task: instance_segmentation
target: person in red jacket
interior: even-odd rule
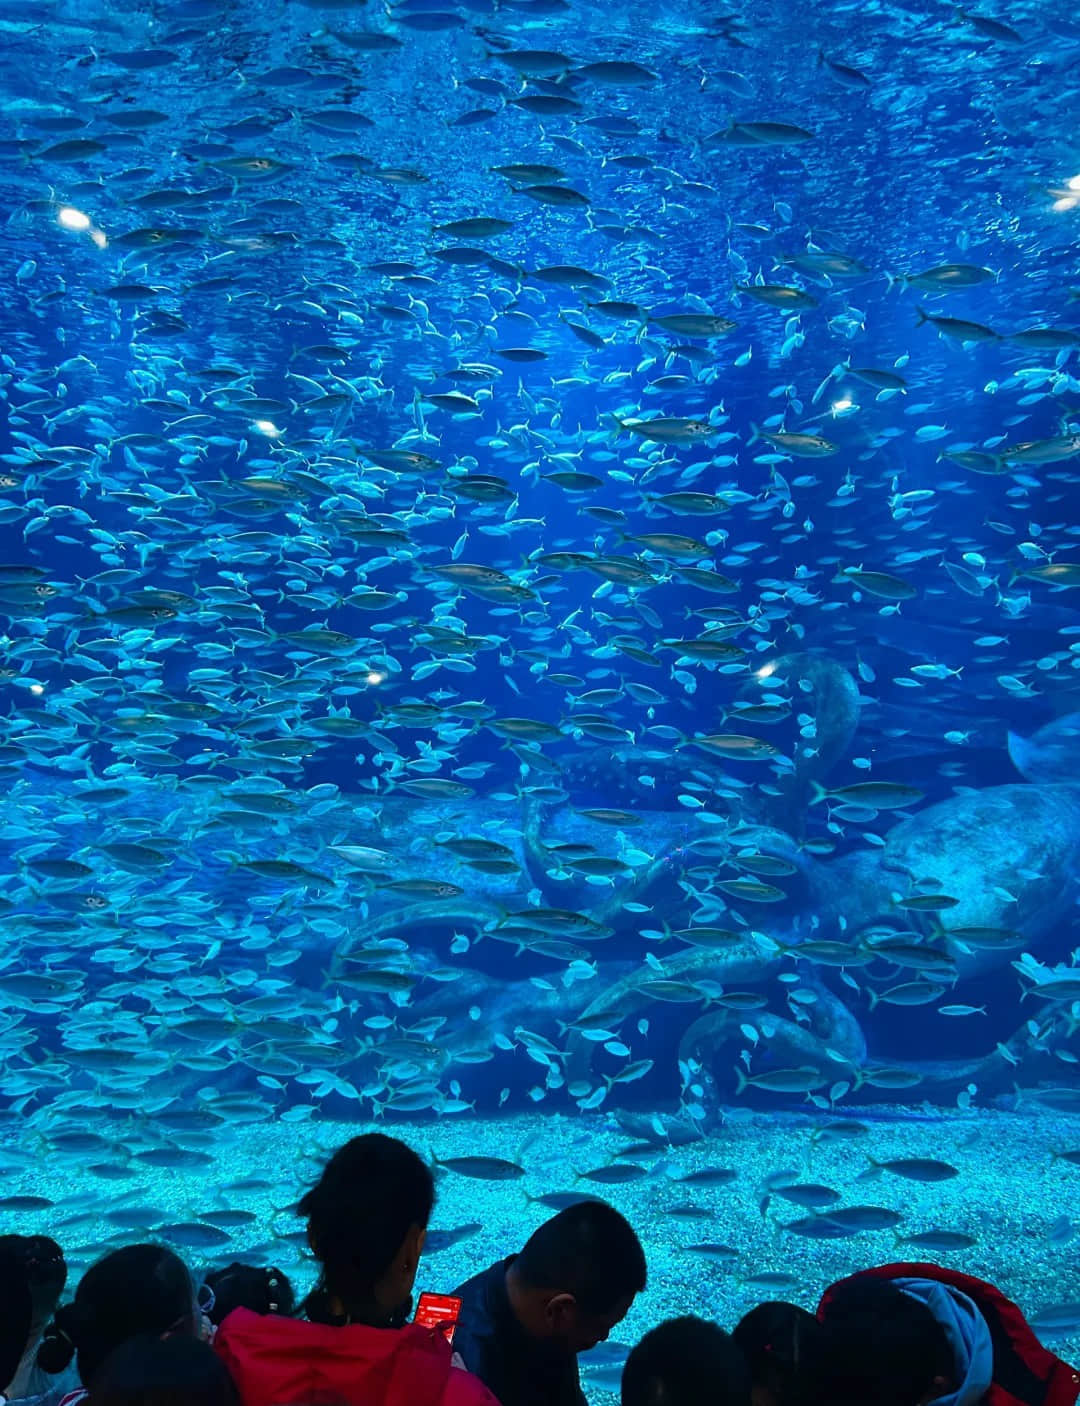
[[[451,1348],[441,1332],[407,1322],[415,1278],[435,1195],[431,1171],[416,1153],[399,1140],[375,1133],[353,1138],[334,1154],[317,1184],[304,1195],[297,1208],[308,1220],[308,1241],[321,1269],[317,1284],[302,1306],[305,1319],[265,1316],[237,1307],[221,1324],[213,1344],[232,1374],[243,1406],[304,1406],[331,1401],[343,1406],[499,1406],[480,1380],[451,1362]]]

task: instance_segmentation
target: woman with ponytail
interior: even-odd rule
[[[334,1154],[317,1183],[302,1198],[297,1209],[307,1220],[307,1239],[320,1268],[317,1284],[301,1306],[304,1319],[263,1316],[238,1307],[221,1324],[213,1345],[228,1366],[244,1406],[308,1406],[313,1402],[335,1401],[344,1406],[499,1406],[484,1386],[466,1370],[452,1364],[450,1347],[442,1333],[408,1322],[418,1264],[434,1202],[434,1184],[430,1168],[402,1141],[376,1133],[355,1137]]]
[[[120,1345],[141,1333],[164,1337],[176,1334],[199,1335],[202,1325],[191,1276],[185,1264],[171,1250],[159,1245],[141,1244],[112,1251],[84,1273],[72,1301],[59,1307],[45,1330],[37,1355],[37,1367],[55,1376],[64,1372],[74,1359],[82,1387],[65,1395],[58,1406],[74,1406],[86,1396],[106,1359]]]

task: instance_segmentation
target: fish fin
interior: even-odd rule
[[[737,1096],[743,1093],[747,1086],[748,1080],[744,1072],[739,1066],[735,1066],[734,1070],[737,1082],[735,1092]]]
[[[870,1010],[873,1011],[878,1003],[880,999],[875,989],[867,987],[870,1004]]]
[[[828,798],[829,791],[816,780],[812,780],[811,783],[813,795],[810,804],[812,805],[817,804]]]
[[[921,306],[916,308],[917,319],[916,326],[921,326],[926,323],[932,321],[931,317]]]
[[[1028,746],[1028,739],[1009,729],[1007,736],[1007,749],[1009,757],[1017,771],[1026,778],[1027,773],[1025,769],[1030,763],[1030,750]]]
[[[748,442],[748,447],[757,442],[761,437],[761,429],[755,422],[751,421],[751,437]]]

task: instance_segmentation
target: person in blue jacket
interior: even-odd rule
[[[467,1369],[480,1378],[503,1406],[584,1406],[577,1357],[603,1341],[623,1318],[646,1283],[646,1258],[636,1234],[621,1214],[604,1202],[586,1199],[561,1211],[534,1231],[521,1252],[495,1263],[453,1291],[463,1300],[454,1345]]]

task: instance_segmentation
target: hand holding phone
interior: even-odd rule
[[[422,1292],[419,1298],[413,1321],[426,1327],[439,1330],[443,1335],[448,1343],[452,1344],[463,1300],[458,1297],[427,1292]]]

